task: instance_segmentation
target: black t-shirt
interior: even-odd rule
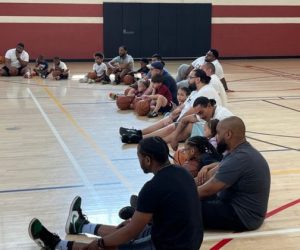
[[[170,249],[193,250],[199,249],[201,245],[203,237],[203,232],[200,200],[198,197],[196,186],[194,181],[190,174],[184,169],[175,165],[171,165],[161,169],[154,177],[143,186],[138,196],[137,211],[145,213],[149,213],[153,214],[153,222],[151,236],[156,248],[165,250]]]

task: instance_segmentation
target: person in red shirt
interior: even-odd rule
[[[153,86],[152,94],[146,97],[149,98],[156,103],[154,108],[148,115],[149,118],[157,117],[159,112],[163,113],[170,112],[173,106],[172,101],[172,95],[170,91],[167,86],[163,84],[163,76],[159,75],[154,75],[151,79]]]

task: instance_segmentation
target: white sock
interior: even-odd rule
[[[68,245],[68,241],[64,240],[62,240],[56,245],[55,249],[58,250],[68,250],[67,243]]]
[[[88,223],[88,224],[83,225],[82,232],[83,233],[93,234],[94,236],[95,232],[95,229],[97,225],[97,224]]]

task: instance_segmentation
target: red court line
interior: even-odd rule
[[[266,214],[266,218],[268,218],[281,212],[284,210],[296,205],[299,203],[300,203],[300,199],[298,199],[291,202],[281,206],[271,211]],[[224,239],[219,242],[209,249],[212,250],[218,250],[220,249],[234,239],[232,238],[227,238],[229,239]]]

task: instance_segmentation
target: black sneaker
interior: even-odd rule
[[[48,231],[37,218],[33,218],[29,225],[28,232],[31,239],[39,246],[46,250],[54,250],[57,245],[61,240],[59,236]]]
[[[41,78],[42,78],[46,79],[50,73],[48,71],[47,73],[41,74]]]
[[[133,207],[135,210],[137,208],[137,204],[138,196],[136,195],[131,195],[130,199],[130,203],[131,207]]]
[[[66,224],[65,229],[66,234],[78,234],[82,233],[83,224],[84,225],[89,223],[89,222],[86,217],[86,216],[82,214],[81,205],[81,197],[77,196],[76,196],[70,206],[69,214],[67,220]]]
[[[128,219],[132,218],[133,215],[135,211],[135,208],[134,208],[130,206],[125,206],[127,207],[122,207],[124,208],[120,209],[119,213],[119,217],[124,220],[128,220]]]
[[[142,133],[141,130],[133,129],[126,128],[124,127],[120,127],[119,129],[119,133],[120,135],[129,134],[134,134],[141,135],[142,137]]]
[[[121,137],[121,141],[124,143],[131,144],[135,144],[142,140],[142,136],[140,135],[135,134],[131,133],[127,133],[129,134],[123,134]]]

